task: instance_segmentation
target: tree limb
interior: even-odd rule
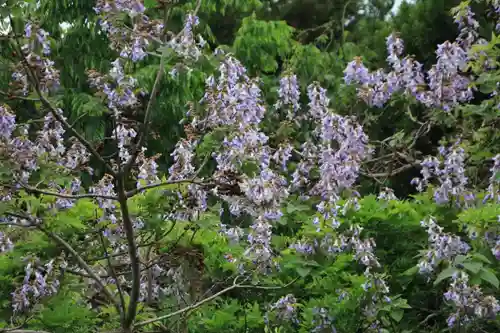
[[[407,170],[411,169],[416,166],[420,165],[420,161],[414,161],[416,162],[410,164],[404,165],[400,167],[389,172],[377,173],[372,173],[367,171],[361,172],[360,173],[365,176],[368,177],[373,178],[390,177],[398,174]]]
[[[50,333],[47,331],[37,330],[33,330],[15,329],[0,329],[0,333],[8,332],[9,333]]]
[[[131,263],[132,277],[132,288],[130,294],[130,299],[124,323],[124,329],[130,329],[137,313],[137,308],[140,289],[140,264],[137,246],[135,240],[133,223],[130,217],[128,206],[128,198],[125,189],[125,181],[122,173],[117,180],[118,194],[122,220],[127,242],[129,255]]]
[[[143,326],[159,321],[173,317],[179,315],[181,315],[198,308],[204,304],[209,302],[230,291],[237,288],[248,288],[269,290],[273,290],[285,288],[289,286],[299,279],[297,278],[293,280],[287,284],[282,286],[271,286],[245,285],[236,283],[237,279],[241,276],[237,276],[234,280],[232,285],[218,292],[213,295],[191,305],[174,312],[161,316],[140,322],[134,325],[134,328]]]
[[[78,263],[86,272],[98,285],[103,291],[107,298],[115,305],[117,305],[117,303],[112,295],[101,280],[93,270],[83,259],[70,244],[56,234],[45,229],[38,225],[37,228],[44,233],[50,238],[54,239],[57,243],[64,247],[77,261]]]
[[[120,305],[118,308],[120,314],[121,322],[123,323],[125,319],[125,302],[124,295],[115,270],[107,251],[106,245],[103,238],[102,233],[99,233],[99,237],[103,250],[105,254],[112,278],[113,278],[117,287],[118,292],[120,300]]]
[[[174,312],[161,316],[151,319],[140,322],[134,325],[134,327],[139,327],[143,326],[172,317],[183,314],[187,312],[195,309],[201,306],[206,303],[211,301],[228,292],[239,287],[237,284],[233,284],[233,285],[222,290],[209,297],[206,298],[196,303]]]
[[[99,198],[118,201],[118,197],[112,196],[103,195],[86,193],[87,194],[80,194],[74,195],[54,192],[41,189],[24,184],[19,182],[18,184],[28,192],[32,192],[61,198],[72,199],[76,200],[86,198]],[[1,185],[10,188],[14,188],[13,186],[9,185]]]

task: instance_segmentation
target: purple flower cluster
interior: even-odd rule
[[[286,179],[271,169],[273,160],[280,163],[283,169],[290,154],[290,148],[273,153],[268,144],[268,138],[258,127],[264,116],[265,109],[262,104],[261,93],[257,80],[252,80],[246,75],[246,71],[239,61],[229,55],[221,62],[218,79],[212,76],[206,80],[206,92],[201,102],[206,106],[205,114],[199,118],[195,116],[192,121],[192,126],[198,130],[216,128],[223,126],[233,127],[238,131],[225,137],[220,150],[213,155],[217,164],[217,170],[213,177],[220,185],[216,186],[212,192],[228,202],[232,215],[249,214],[255,218],[247,237],[249,244],[244,256],[264,270],[270,267],[272,258],[270,245],[271,229],[271,222],[281,217],[280,204],[288,195]],[[185,163],[176,163],[176,168],[191,173],[193,169],[188,162],[192,159],[193,148],[184,150],[184,154],[175,158]],[[244,163],[253,163],[257,168],[256,173],[251,175],[240,175],[237,180],[230,178],[230,174],[240,174],[240,169]],[[222,231],[227,232],[232,239],[241,236],[237,229],[222,225]],[[224,187],[237,187],[241,190],[241,196],[235,196],[224,192]]]
[[[57,193],[68,195],[74,195],[79,193],[81,188],[81,180],[78,178],[74,178],[71,182],[69,188],[63,187],[54,182],[49,184],[51,189],[55,189]],[[65,198],[58,197],[53,207],[59,210],[67,209],[73,207],[74,203],[75,203],[75,199]]]
[[[302,189],[303,185],[311,184],[308,195],[319,195],[324,199],[323,206],[328,204],[330,208],[322,212],[324,218],[331,221],[333,225],[338,226],[335,216],[338,208],[335,204],[343,190],[352,188],[359,172],[359,165],[370,153],[363,129],[352,119],[331,113],[328,109],[329,100],[324,89],[317,84],[313,84],[308,87],[309,105],[307,116],[316,126],[313,140],[303,144],[297,154],[302,157],[293,175],[291,183],[271,169],[274,161],[283,171],[287,170],[287,163],[294,152],[292,145],[284,144],[275,149],[269,146],[268,137],[257,128],[264,115],[265,110],[261,103],[258,82],[247,77],[245,69],[230,55],[221,64],[219,78],[210,77],[207,81],[207,91],[202,101],[206,106],[206,114],[201,118],[194,117],[193,125],[200,129],[215,128],[219,126],[234,126],[239,132],[225,138],[221,150],[215,156],[218,172],[214,175],[218,178],[229,172],[239,172],[242,165],[251,161],[260,169],[255,176],[241,175],[238,184],[244,197],[233,197],[222,195],[223,199],[229,202],[231,213],[237,215],[244,212],[256,217],[255,222],[251,227],[248,239],[251,245],[246,253],[254,260],[270,260],[272,252],[270,248],[271,226],[269,222],[280,218],[282,214],[278,206],[293,192]],[[277,107],[290,107],[296,113],[300,108],[298,100],[300,91],[295,76],[289,73],[282,78]],[[312,184],[308,176],[311,170],[319,165],[320,179]],[[310,253],[314,250],[305,244],[304,251]],[[230,228],[224,228],[229,232],[235,232]]]
[[[262,104],[261,97],[261,92],[258,80],[249,78],[245,69],[239,61],[231,55],[227,55],[221,63],[219,67],[219,77],[210,76],[206,81],[206,91],[204,96],[200,102],[206,106],[206,114],[202,120],[193,119],[193,128],[206,129],[222,126],[235,126],[242,132],[253,127],[261,122],[264,116],[265,108]],[[256,133],[258,136],[263,134]]]
[[[169,180],[178,180],[192,177],[194,175],[195,169],[192,163],[195,155],[194,151],[196,147],[197,142],[193,140],[181,140],[176,143],[176,147],[171,155],[173,158],[174,162],[169,169]]]
[[[183,58],[197,60],[201,55],[201,49],[207,44],[199,34],[196,39],[193,30],[199,23],[198,17],[192,14],[187,14],[185,20],[184,27],[180,34],[176,35],[166,33],[164,27],[163,23],[157,20],[151,20],[145,13],[145,8],[141,0],[124,0],[118,1],[98,0],[94,8],[95,12],[101,15],[100,26],[107,34],[111,42],[111,47],[115,50],[119,51],[121,57],[137,62],[143,60],[148,54],[148,50],[154,42],[167,46]],[[120,13],[125,13],[132,19],[132,27],[125,26],[120,18]],[[163,38],[168,35],[170,35],[169,40],[165,42]]]
[[[55,260],[53,259],[44,265],[41,265],[37,259],[29,258],[25,270],[25,276],[22,285],[12,293],[13,303],[12,305],[14,312],[22,312],[28,309],[40,299],[54,294],[58,291],[60,284],[58,277],[58,271],[54,269]],[[59,265],[62,269],[66,265],[64,261]]]
[[[491,0],[491,3],[493,6],[494,11],[497,16],[497,21],[496,26],[495,28],[497,32],[500,31],[500,16],[499,18],[500,12],[500,1],[498,0]]]
[[[404,43],[398,35],[392,34],[387,38],[388,62],[391,68],[390,72],[386,73],[381,69],[371,73],[363,64],[361,58],[358,57],[348,64],[344,72],[344,80],[346,84],[359,84],[358,96],[371,106],[382,107],[391,97],[395,93],[401,92],[414,98],[428,107],[439,108],[448,111],[457,104],[469,101],[473,98],[473,91],[470,85],[470,79],[462,73],[468,61],[467,53],[474,42],[478,40],[478,24],[468,6],[462,10],[457,10],[455,14],[455,21],[459,24],[460,34],[454,43],[447,41],[437,46],[436,54],[437,62],[427,73],[423,72],[421,64],[409,56],[402,58]]]
[[[469,6],[454,8],[454,20],[458,27],[459,31],[459,35],[457,39],[458,44],[465,50],[470,49],[472,45],[479,37],[478,31],[479,27],[478,21],[474,18],[475,14],[474,14]]]
[[[9,107],[6,105],[0,105],[0,139],[6,140],[10,140],[13,132],[16,126],[16,118]]]
[[[421,192],[429,185],[429,180],[436,178],[439,182],[440,186],[434,190],[434,198],[437,203],[442,204],[448,203],[453,197],[458,205],[463,200],[467,206],[474,198],[473,194],[467,189],[468,177],[465,176],[465,162],[466,156],[463,148],[459,147],[459,140],[455,144],[448,148],[441,146],[439,149],[439,154],[443,160],[442,162],[437,158],[432,156],[425,159],[421,162],[422,170],[421,169],[422,178],[414,178],[411,183],[417,186],[417,190]]]
[[[306,88],[309,99],[307,114],[302,115],[303,119],[311,121],[315,126],[312,138],[304,143],[297,152],[301,159],[292,175],[292,181],[289,187],[290,193],[299,190],[303,197],[318,196],[322,199],[317,206],[318,215],[312,221],[318,233],[318,237],[310,239],[303,239],[289,246],[297,252],[306,255],[311,255],[321,250],[333,255],[350,250],[354,251],[354,259],[367,267],[367,272],[381,266],[374,253],[375,243],[372,239],[360,239],[362,228],[355,225],[350,226],[344,233],[337,234],[337,230],[340,225],[339,214],[345,214],[350,207],[358,208],[356,196],[350,197],[342,207],[338,203],[343,193],[347,190],[352,190],[357,179],[362,161],[371,155],[371,150],[368,146],[368,139],[362,128],[355,120],[332,113],[329,109],[330,100],[325,89],[314,82]],[[278,106],[291,106],[294,112],[299,111],[298,107],[293,108],[294,103],[298,103],[298,87],[295,80],[288,76],[286,80],[282,79],[279,96],[282,100],[278,101]],[[369,273],[367,283],[376,285],[385,293],[390,292],[381,276]],[[318,327],[325,325],[331,330],[335,331],[330,318],[324,313],[319,313],[323,315],[319,320]],[[360,80],[369,73],[353,64],[354,76],[351,80]],[[398,53],[402,52],[401,41],[395,41],[394,52]],[[316,169],[319,173],[319,179],[315,180],[310,178],[311,172]],[[370,294],[370,300],[378,299],[374,294]],[[367,308],[374,302],[368,302]]]
[[[20,92],[23,96],[29,93],[28,75],[34,75],[42,92],[47,92],[56,90],[60,87],[59,76],[59,71],[54,66],[54,62],[46,57],[51,54],[50,43],[48,39],[49,34],[44,30],[28,22],[25,27],[25,36],[26,42],[22,47],[23,56],[26,60],[30,68],[30,73],[28,73],[22,62],[22,61],[15,65],[12,77],[11,88],[14,95]],[[42,47],[42,56],[36,52]]]
[[[285,108],[287,112],[287,119],[292,120],[300,109],[300,91],[296,74],[288,74],[281,77],[280,81],[280,85],[278,91],[278,100],[274,107],[277,109]]]
[[[373,273],[369,267],[367,267],[364,274],[366,279],[366,281],[362,286],[366,293],[365,302],[364,306],[362,310],[364,315],[371,324],[372,325],[377,322],[377,313],[381,306],[391,303],[392,299],[388,296],[390,291],[384,278],[382,274],[377,273]]]
[[[91,86],[96,88],[100,91],[104,92],[107,98],[109,108],[115,112],[115,116],[119,116],[121,114],[119,110],[125,108],[132,108],[138,106],[138,101],[136,93],[137,83],[133,77],[126,75],[122,63],[124,61],[119,58],[112,62],[112,68],[106,77],[104,77],[97,72],[93,71],[88,71],[89,75],[89,82]]]
[[[180,267],[171,268],[166,272],[166,276],[170,279],[170,282],[164,291],[166,295],[173,296],[176,298],[179,303],[186,302],[184,301],[188,295],[188,287],[186,284],[186,278],[184,275],[182,266],[178,266]]]
[[[487,190],[487,194],[484,199],[484,202],[491,200],[498,203],[500,202],[500,154],[499,154],[492,158],[493,164],[490,169],[491,175],[489,179],[489,184]]]
[[[422,227],[426,228],[428,234],[429,248],[418,264],[419,272],[422,274],[429,274],[433,272],[440,262],[445,261],[451,261],[458,255],[465,254],[470,250],[470,246],[466,242],[462,241],[460,237],[455,235],[443,232],[443,228],[436,223],[432,217],[421,222]]]
[[[293,249],[298,253],[299,253],[303,255],[312,255],[316,253],[316,249],[319,245],[317,240],[315,238],[312,243],[309,241],[302,241],[300,240],[295,243],[291,244],[288,248]]]
[[[469,277],[464,271],[457,271],[452,277],[452,282],[448,290],[444,295],[445,300],[451,304],[456,310],[456,311],[449,316],[447,320],[448,326],[453,327],[457,325],[457,324],[462,325],[469,323],[474,319],[478,319],[482,318],[489,319],[495,319],[500,312],[500,305],[497,299],[492,296],[485,296],[478,285],[470,286],[469,283]]]
[[[311,331],[313,333],[327,333],[325,332],[338,333],[333,323],[334,319],[329,313],[328,309],[321,307],[322,308],[314,307],[312,311],[314,318],[312,321],[312,323],[314,326]]]
[[[8,236],[2,232],[0,232],[0,253],[4,253],[13,250],[14,246],[14,245]]]
[[[100,25],[102,30],[106,32],[111,42],[112,49],[119,51],[121,57],[130,59],[134,62],[143,60],[147,55],[147,49],[153,38],[158,38],[162,32],[164,26],[159,21],[151,20],[144,14],[145,8],[141,0],[124,0],[116,1],[98,0],[94,9],[96,13],[101,15]],[[119,17],[121,13],[126,13],[132,20],[133,24],[132,28],[122,26],[121,21]]]
[[[97,197],[96,200],[103,213],[100,219],[100,222],[111,222],[108,227],[103,233],[110,242],[113,247],[119,247],[118,241],[123,233],[122,227],[119,220],[119,216],[117,217],[118,210],[116,208],[118,203],[114,200],[100,197]],[[89,189],[89,192],[93,194],[113,197],[117,195],[115,188],[114,180],[112,176],[107,173],[97,184]]]
[[[192,14],[188,14],[185,19],[184,27],[180,35],[176,36],[170,40],[167,45],[168,45],[180,56],[184,58],[189,59],[197,60],[202,54],[202,50],[206,44],[206,42],[201,35],[197,35],[197,41],[193,31],[195,27],[199,25],[199,18]]]
[[[27,135],[29,128],[27,125],[16,124],[15,119],[7,106],[0,107],[0,121],[9,126],[4,125],[2,140],[0,140],[0,146],[5,158],[5,162],[9,164],[16,179],[23,185],[29,182],[32,172],[37,170],[42,165],[48,164],[52,163],[60,168],[59,172],[66,174],[71,171],[83,166],[88,162],[90,155],[85,147],[78,141],[72,141],[64,142],[65,131],[62,125],[55,117],[53,113],[47,113],[44,118],[43,127],[38,131],[34,140],[30,140]],[[60,118],[65,119],[60,109],[54,110]],[[66,191],[56,187],[62,194]],[[13,136],[15,129],[18,135]],[[69,147],[66,144],[73,142]],[[55,187],[49,184],[50,189]],[[91,172],[91,168],[85,167]]]
[[[285,322],[289,321],[295,323],[299,323],[298,316],[298,306],[296,298],[292,294],[288,294],[288,295],[281,297],[278,301],[271,305],[269,311],[274,312],[278,320]]]
[[[143,186],[154,184],[160,182],[160,178],[158,176],[158,165],[156,162],[157,156],[155,156],[148,158],[144,155],[147,149],[143,146],[141,153],[138,155],[137,160],[138,168],[137,183],[136,187],[139,188]]]
[[[377,198],[377,199],[382,200],[388,201],[395,200],[397,201],[398,199],[395,195],[393,190],[390,188],[385,187],[379,194]]]

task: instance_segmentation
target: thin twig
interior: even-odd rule
[[[211,154],[207,154],[201,164],[195,172],[193,176],[188,179],[174,180],[167,181],[148,185],[138,188],[132,190],[127,192],[127,197],[130,198],[133,196],[146,190],[169,185],[187,183],[195,184],[200,185],[209,185],[205,182],[201,182],[197,181],[199,175],[205,166],[208,162]]]
[[[102,233],[99,233],[99,236],[100,240],[105,256],[107,260],[108,264],[112,277],[114,280],[117,287],[118,292],[120,300],[120,306],[116,309],[119,311],[122,324],[123,324],[125,317],[125,302],[124,295],[115,270],[107,251],[106,245],[103,238]]]
[[[177,311],[155,318],[147,320],[138,323],[133,327],[139,327],[143,326],[159,321],[173,317],[179,315],[181,315],[198,308],[204,304],[209,302],[230,291],[237,288],[248,288],[269,290],[271,289],[273,290],[285,288],[289,286],[299,279],[297,278],[283,286],[270,287],[254,285],[244,285],[236,283],[237,279],[241,276],[237,276],[234,280],[232,285],[216,293],[215,294],[189,306],[183,308]]]
[[[112,303],[116,305],[116,301],[110,292],[101,280],[93,270],[83,259],[70,244],[56,234],[45,229],[38,224],[37,228],[48,236],[48,237],[53,239],[67,250],[77,261],[81,268],[85,270],[90,277],[94,280],[103,291],[106,296]]]
[[[151,319],[140,322],[134,325],[135,328],[143,326],[159,321],[183,314],[187,312],[195,309],[201,306],[206,303],[211,301],[228,292],[234,289],[238,288],[238,284],[234,284],[222,290],[209,297],[208,297],[201,301],[189,306],[183,308],[177,311],[161,316]]]
[[[23,100],[27,101],[36,102],[41,101],[38,99],[30,98],[14,95],[12,95],[2,91],[0,91],[0,95],[3,95],[8,97],[8,99],[12,99]]]
[[[5,215],[11,216],[26,220],[32,223],[25,225],[12,223],[8,225],[14,225],[20,227],[26,227],[24,228],[34,227],[36,228],[45,234],[50,238],[54,240],[60,245],[64,247],[77,261],[80,267],[88,273],[88,277],[93,279],[103,291],[106,296],[113,304],[117,304],[113,297],[100,278],[70,244],[56,234],[43,228],[40,224],[35,222],[32,218],[14,213],[5,212]]]
[[[146,190],[155,188],[169,185],[187,183],[191,183],[201,185],[207,185],[207,184],[203,182],[199,182],[192,178],[188,179],[174,180],[164,182],[147,185],[142,187],[131,190],[126,192],[126,195],[129,199],[133,196]]]
[[[27,185],[28,184],[19,183],[20,186],[24,188],[27,192],[32,192],[46,195],[53,196],[61,198],[72,199],[76,200],[86,198],[99,198],[111,200],[118,200],[118,197],[114,196],[103,195],[86,193],[87,194],[81,194],[73,195],[43,190],[38,188]],[[7,185],[1,185],[10,188],[14,188],[13,186]]]
[[[419,162],[418,160],[413,163],[405,165],[402,166],[389,172],[377,173],[363,172],[359,172],[363,175],[367,177],[374,178],[390,177],[398,174],[405,171],[413,168],[416,166],[420,165],[420,160]]]
[[[12,330],[8,329],[0,329],[0,332],[17,333],[50,333],[47,331],[37,330],[33,330],[15,329]]]

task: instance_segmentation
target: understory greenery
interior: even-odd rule
[[[397,14],[389,15],[394,1],[246,0],[195,1],[149,0],[12,0],[1,1],[0,76],[0,333],[133,332],[329,332],[500,332],[500,130],[499,62],[500,0],[422,0],[402,5]]]

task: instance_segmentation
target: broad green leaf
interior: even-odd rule
[[[472,256],[472,258],[477,259],[485,263],[490,264],[491,264],[491,261],[485,256],[479,253],[474,253],[470,256]]]
[[[475,274],[479,272],[482,268],[483,267],[482,263],[472,262],[464,262],[466,263],[462,263],[465,269]]]
[[[434,286],[438,285],[440,282],[452,276],[458,270],[454,267],[448,267],[439,274],[434,282]]]
[[[397,322],[400,322],[403,317],[404,313],[404,311],[402,310],[395,310],[390,312],[390,316]]]
[[[298,274],[302,277],[305,277],[310,274],[310,273],[312,269],[308,267],[297,267],[296,270]]]
[[[490,270],[485,268],[482,268],[479,275],[481,277],[480,278],[494,286],[496,288],[500,287],[499,286],[499,281],[495,274]]]
[[[403,276],[414,276],[418,271],[418,267],[416,266],[415,266],[411,267],[411,268],[407,270],[400,274]]]

